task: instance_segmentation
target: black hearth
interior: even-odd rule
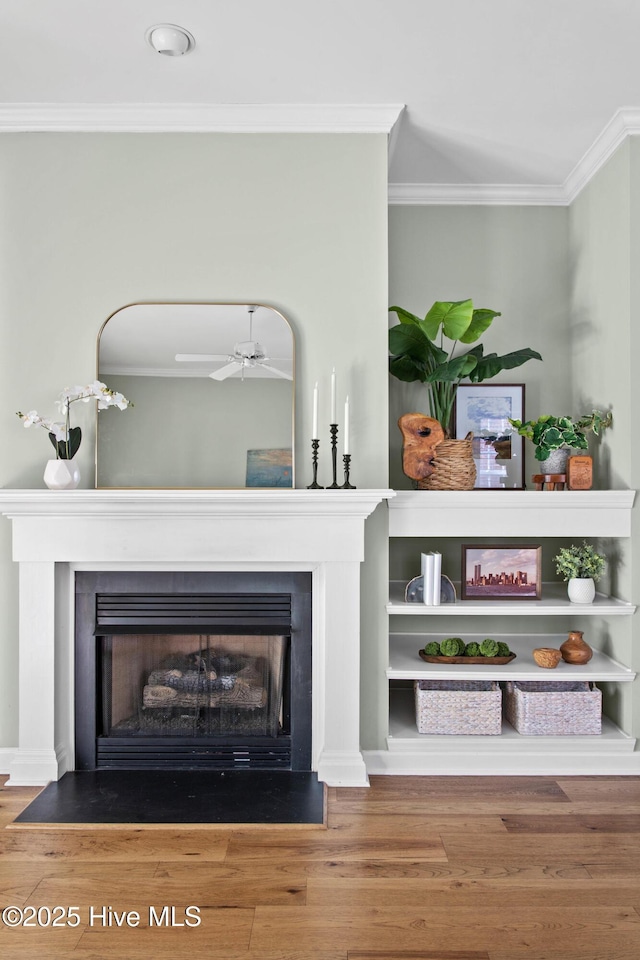
[[[76,770],[282,769],[311,770],[311,575],[294,573],[162,573],[124,572],[76,573],[75,704]]]

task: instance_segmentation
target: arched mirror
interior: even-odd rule
[[[97,416],[96,486],[100,488],[202,488],[293,487],[294,483],[293,446],[295,350],[292,329],[284,316],[271,307],[260,304],[218,303],[136,303],[118,310],[105,322],[98,338],[98,378],[130,400],[133,406],[113,416]]]

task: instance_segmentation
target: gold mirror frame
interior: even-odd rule
[[[295,336],[289,320],[279,311],[265,303],[219,302],[168,302],[140,301],[119,308],[106,319],[98,333],[96,364],[98,379],[124,394],[133,406],[97,418],[95,453],[95,486],[99,489],[240,489],[247,487],[293,488],[295,484],[294,432],[295,418]],[[202,354],[200,361],[184,358]]]

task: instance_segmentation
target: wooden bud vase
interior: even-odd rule
[[[589,645],[584,641],[582,631],[573,630],[569,632],[567,640],[560,646],[561,655],[564,661],[570,664],[579,665],[583,665],[590,661],[593,655],[593,651]]]

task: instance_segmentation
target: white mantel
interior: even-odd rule
[[[308,571],[312,573],[313,711],[312,766],[328,785],[363,786],[368,782],[359,742],[360,618],[360,564],[364,558],[364,522],[380,502],[395,495],[391,490],[251,490],[0,490],[0,510],[12,523],[13,558],[19,565],[20,600],[19,629],[19,745],[11,767],[9,785],[43,784],[74,768],[73,709],[74,571],[79,570],[113,570]]]

